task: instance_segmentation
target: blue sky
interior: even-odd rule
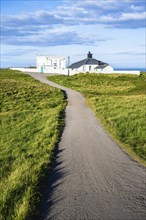
[[[145,68],[145,48],[146,4],[146,0],[59,0],[31,0],[27,1],[23,0],[1,0],[1,67],[19,67],[35,65],[35,59],[36,55],[55,55],[70,56],[71,63],[85,58],[88,51],[93,53],[94,58],[107,62],[115,68]]]

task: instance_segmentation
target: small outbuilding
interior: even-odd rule
[[[88,51],[87,58],[72,64],[68,68],[74,71],[81,72],[89,72],[106,73],[112,73],[113,71],[113,69],[109,64],[99,60],[94,59],[92,54],[93,53],[89,52]]]
[[[36,63],[37,67],[37,70],[42,73],[53,73],[60,72],[60,71],[65,69],[66,65],[66,62],[65,57],[53,56],[38,56],[36,57],[37,65]]]

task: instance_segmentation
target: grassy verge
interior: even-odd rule
[[[64,124],[63,116],[66,103],[64,96],[60,90],[41,83],[27,75],[17,71],[5,70],[0,70],[0,127],[1,125],[0,134],[0,178],[0,219],[15,220],[24,220],[33,213],[33,214],[37,215],[36,208],[40,198],[40,183],[43,184],[43,181],[49,170],[54,149],[59,137],[60,132]]]
[[[85,95],[89,104],[95,112],[98,117],[102,123],[115,139],[117,139],[124,148],[135,159],[146,165],[146,137],[145,139],[146,131],[146,127],[144,122],[145,117],[146,95],[146,76],[144,73],[139,76],[135,75],[124,75],[112,74],[108,75],[96,74],[80,74],[68,77],[66,76],[55,76],[47,77],[51,80],[68,87],[72,88],[81,92]]]

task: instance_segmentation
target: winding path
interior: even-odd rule
[[[59,144],[58,151],[52,172],[49,178],[48,186],[42,207],[42,220],[50,219],[51,220],[142,220],[146,219],[146,169],[130,158],[109,136],[105,131],[97,119],[92,111],[87,105],[82,95],[75,91],[56,84],[47,80],[45,75],[35,74],[29,74],[44,83],[60,88],[66,91],[68,99],[68,104],[66,110],[66,125],[61,140]]]

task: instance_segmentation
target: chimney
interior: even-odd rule
[[[89,51],[87,55],[87,58],[92,58],[92,53]]]

